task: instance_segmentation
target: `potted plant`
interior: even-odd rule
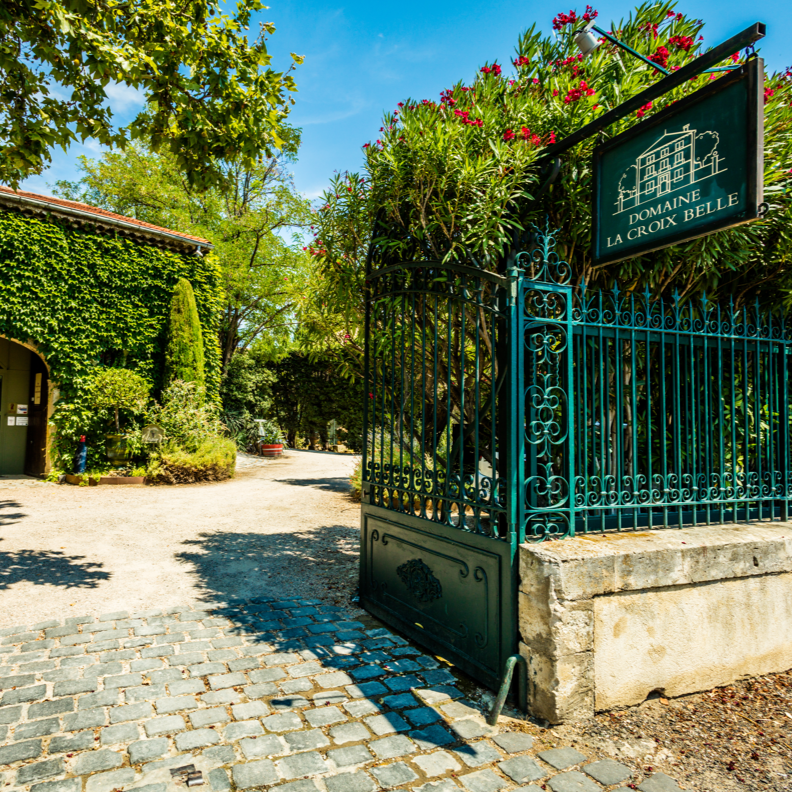
[[[101,370],[94,379],[92,390],[92,399],[94,408],[99,411],[112,411],[112,415],[115,432],[106,434],[106,451],[109,462],[122,463],[127,461],[130,455],[126,439],[121,433],[120,420],[120,411],[125,410],[135,413],[141,412],[145,407],[148,400],[150,386],[143,377],[131,370],[120,368],[107,368]]]
[[[259,447],[262,456],[269,457],[279,457],[283,454],[284,441],[282,433],[280,429],[274,422],[263,419],[255,419],[259,429]]]

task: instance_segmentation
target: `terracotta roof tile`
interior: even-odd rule
[[[0,193],[17,196],[21,199],[28,199],[47,203],[55,207],[61,207],[86,215],[114,220],[149,231],[155,234],[160,233],[178,237],[191,242],[201,243],[208,246],[212,244],[208,240],[169,229],[163,228],[149,223],[94,207],[84,203],[47,196],[19,190],[14,190],[0,184]]]

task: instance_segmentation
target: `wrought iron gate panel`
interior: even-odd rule
[[[361,547],[361,598],[367,610],[489,686],[497,688],[506,658],[513,653],[514,634],[512,549],[509,543],[471,533],[461,536],[458,529],[370,505],[363,505]]]
[[[420,261],[402,263],[368,273],[367,289],[365,442],[363,456],[363,499],[360,590],[362,606],[488,684],[496,684],[516,639],[516,562],[518,497],[508,473],[518,444],[505,440],[513,415],[516,368],[509,359],[515,330],[516,292],[508,278],[466,266]]]

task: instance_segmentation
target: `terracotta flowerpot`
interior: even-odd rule
[[[278,457],[282,455],[283,451],[283,444],[261,444],[261,452],[262,456],[269,457]]]

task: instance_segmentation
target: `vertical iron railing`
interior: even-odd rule
[[[363,477],[365,502],[445,525],[511,542],[572,536],[581,532],[666,527],[786,518],[792,493],[790,392],[791,318],[758,306],[719,305],[706,300],[656,299],[648,292],[595,291],[571,285],[571,269],[556,253],[555,234],[547,227],[531,231],[532,248],[516,257],[503,276],[466,266],[425,261],[402,263],[368,273],[365,438]]]
[[[526,532],[531,539],[571,536],[578,532],[664,527],[787,518],[792,488],[790,473],[790,410],[789,356],[792,352],[792,323],[788,317],[759,307],[711,304],[708,300],[654,299],[649,292],[592,291],[569,286],[569,268],[555,256],[553,233],[535,229],[536,248],[520,260],[526,275],[522,286],[525,353],[526,439]]]
[[[506,454],[500,450],[498,426],[506,391],[503,383],[509,371],[496,354],[507,333],[508,281],[503,277],[469,267],[422,261],[403,263],[373,271],[368,275],[366,390],[365,441],[363,465],[364,497],[367,503],[487,536],[505,539],[508,531],[506,486],[504,476]]]

